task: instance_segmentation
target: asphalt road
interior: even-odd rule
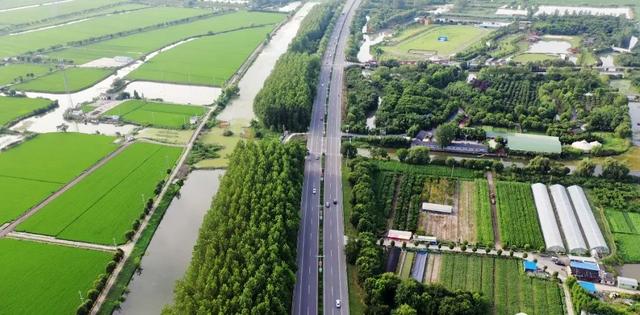
[[[322,59],[321,70],[313,107],[307,146],[309,153],[305,165],[301,209],[301,222],[298,235],[297,278],[293,299],[292,314],[318,315],[318,272],[323,258],[323,309],[325,314],[349,314],[346,268],[343,240],[342,201],[340,142],[341,138],[341,104],[343,77],[343,69],[345,62],[344,53],[351,23],[355,9],[361,0],[347,0],[336,24]],[[319,224],[321,215],[324,215],[323,246],[324,258],[319,257]],[[323,152],[325,156],[324,203],[320,201]],[[336,308],[335,304],[337,299],[341,300],[341,309]],[[330,208],[323,207],[327,201],[331,204]],[[339,202],[336,206],[332,203],[334,199]],[[325,112],[327,124],[325,136]]]

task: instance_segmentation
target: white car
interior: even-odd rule
[[[341,306],[341,300],[339,299],[337,299],[335,305],[336,303],[336,308],[340,308]]]
[[[312,193],[315,194],[316,194],[316,188],[313,188]]]

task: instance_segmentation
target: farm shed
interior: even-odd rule
[[[570,253],[583,254],[587,252],[586,245],[568,195],[564,186],[558,184],[550,186],[550,190],[563,234],[567,243],[568,248],[567,248]]]
[[[387,238],[389,239],[401,241],[410,241],[412,237],[412,232],[410,231],[393,230],[389,230],[387,233]]]
[[[555,217],[546,185],[540,183],[536,183],[531,185],[534,196],[535,203],[547,251],[558,252],[565,252],[565,248],[562,239]]]
[[[588,282],[582,281],[578,281],[578,284],[586,291],[591,294],[593,294],[597,292],[597,290],[595,284]]]
[[[537,270],[537,263],[533,261],[525,260],[523,262],[523,268],[525,272],[536,272]]]
[[[579,280],[599,283],[601,279],[600,278],[600,266],[596,263],[586,261],[570,260],[570,266],[571,274],[575,276]]]
[[[638,286],[638,282],[637,280],[632,278],[622,277],[618,276],[617,279],[618,287],[620,288],[632,290],[637,290]]]
[[[449,205],[438,204],[432,203],[423,202],[422,205],[422,210],[425,211],[431,211],[435,212],[451,214],[453,210],[453,207]]]
[[[437,237],[433,236],[415,235],[414,236],[414,241],[424,243],[431,245],[437,244]]]
[[[576,214],[590,250],[595,250],[601,254],[605,254],[609,253],[609,249],[606,243],[602,233],[583,190],[579,185],[569,186],[567,190],[571,198]]]

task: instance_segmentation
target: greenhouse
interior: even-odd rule
[[[546,251],[559,252],[565,252],[565,248],[562,239],[555,217],[546,185],[539,183],[531,185],[538,216],[543,234],[543,236],[546,246]]]
[[[586,244],[583,237],[566,189],[564,186],[558,184],[550,186],[550,190],[559,220],[561,228],[568,246],[568,252],[576,254],[583,254],[587,252]]]
[[[601,254],[608,254],[609,250],[602,233],[583,190],[580,186],[573,185],[567,188],[579,222],[590,250],[595,250]]]

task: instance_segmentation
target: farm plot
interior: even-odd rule
[[[156,81],[174,83],[216,86],[221,86],[234,74],[261,42],[265,40],[268,33],[273,29],[274,24],[262,27],[252,28],[211,36],[203,37],[183,44],[164,52],[150,60],[128,75],[128,79],[137,80]]]
[[[189,120],[193,117],[200,117],[206,113],[206,107],[187,105],[179,105],[151,102],[140,100],[130,100],[120,104],[114,108],[106,112],[103,116],[115,115],[120,116],[121,121],[140,125],[170,128],[174,129],[187,128],[191,125]]]
[[[471,179],[475,177],[475,174],[473,170],[459,167],[454,168],[440,165],[412,165],[403,163],[396,161],[390,161],[374,160],[371,162],[375,163],[380,170],[415,174],[442,177],[447,177]]]
[[[616,246],[620,255],[626,263],[636,262],[640,262],[640,213],[617,211],[618,210],[605,209],[605,215],[611,229]]]
[[[504,246],[514,245],[519,247],[523,247],[527,245],[531,248],[539,248],[545,245],[542,237],[541,228],[539,223],[530,185],[527,183],[505,182],[498,182],[496,186],[497,194],[497,213],[499,225],[500,237]]]
[[[420,228],[424,229],[427,235],[431,235],[435,236],[439,239],[456,241],[460,238],[459,227],[458,209],[455,204],[457,200],[458,181],[444,178],[429,178],[425,181],[418,205],[420,208],[420,202],[426,202],[449,205],[454,207],[452,214],[441,214],[433,212],[420,212],[421,217]]]
[[[123,3],[117,6],[108,8],[100,9],[99,8],[113,4],[114,0],[75,0],[75,1],[60,3],[55,5],[41,6],[12,11],[0,12],[0,21],[6,25],[12,25],[38,22],[43,20],[47,20],[48,24],[56,23],[60,23],[65,20],[82,18],[82,11],[88,10],[92,10],[91,15],[112,13],[111,12],[135,8],[143,8],[146,6],[140,5],[130,5]],[[67,18],[58,18],[64,15],[69,15],[74,14]]]
[[[115,149],[114,138],[103,136],[68,133],[51,133],[39,135],[34,138],[6,151],[0,153],[0,191],[4,192],[0,196],[0,225],[13,219],[36,204],[61,187],[85,169],[89,167]]]
[[[0,287],[0,302],[3,314],[75,314],[76,309],[80,304],[78,292],[85,296],[88,290],[93,287],[93,283],[101,273],[104,273],[105,267],[112,257],[109,253],[24,241],[8,239],[0,239],[0,277],[3,281]]]
[[[60,238],[105,244],[122,243],[126,241],[125,234],[140,215],[148,199],[153,197],[156,193],[155,189],[159,182],[165,178],[167,169],[172,168],[182,149],[147,143],[135,143],[49,204],[25,222],[18,226],[17,230],[54,236]]]
[[[24,80],[28,80],[32,76],[39,76],[48,73],[51,67],[47,65],[35,64],[8,64],[10,65],[0,66],[0,86],[16,83],[22,82]]]
[[[441,260],[441,266],[439,278],[439,282],[451,289],[458,289],[482,293],[492,304],[493,314],[514,314],[522,312],[529,314],[564,314],[563,302],[558,284],[554,282],[530,277],[522,273],[521,260],[474,255],[465,255],[443,254]]]
[[[473,26],[461,25],[446,26],[426,27],[423,32],[404,37],[404,40],[398,42],[392,46],[381,46],[384,53],[382,58],[409,59],[425,59],[432,56],[448,57],[476,43],[490,31],[486,29]]]
[[[0,36],[0,58],[10,57],[58,45],[65,45],[70,42],[87,40],[93,38],[155,25],[165,22],[177,20],[208,13],[204,10],[172,7],[157,7],[113,15],[93,18],[84,21],[53,28],[13,35]]]
[[[402,265],[401,263],[400,271],[399,275],[401,279],[407,279],[411,276],[411,272],[413,264],[413,263],[416,253],[414,252],[407,251],[404,256],[404,259]]]
[[[28,91],[50,93],[59,93],[76,92],[92,86],[106,78],[114,72],[112,70],[99,68],[89,68],[73,67],[57,71],[23,83],[12,86],[13,89],[21,91]]]
[[[137,58],[181,40],[195,36],[222,32],[254,25],[276,24],[283,20],[287,15],[278,13],[258,12],[239,11],[196,21],[191,23],[172,26],[165,28],[105,41],[85,46],[69,48],[49,55],[69,60],[73,60],[75,64],[81,64],[104,57],[125,56]]]
[[[476,223],[477,221],[476,230],[477,242],[481,244],[492,244],[494,241],[494,236],[490,200],[488,183],[487,180],[482,179],[475,180],[476,192],[475,196],[476,200],[475,202],[476,206]]]
[[[7,127],[21,119],[31,116],[44,111],[53,106],[52,101],[45,99],[36,99],[21,97],[6,97],[0,96],[0,127]]]

